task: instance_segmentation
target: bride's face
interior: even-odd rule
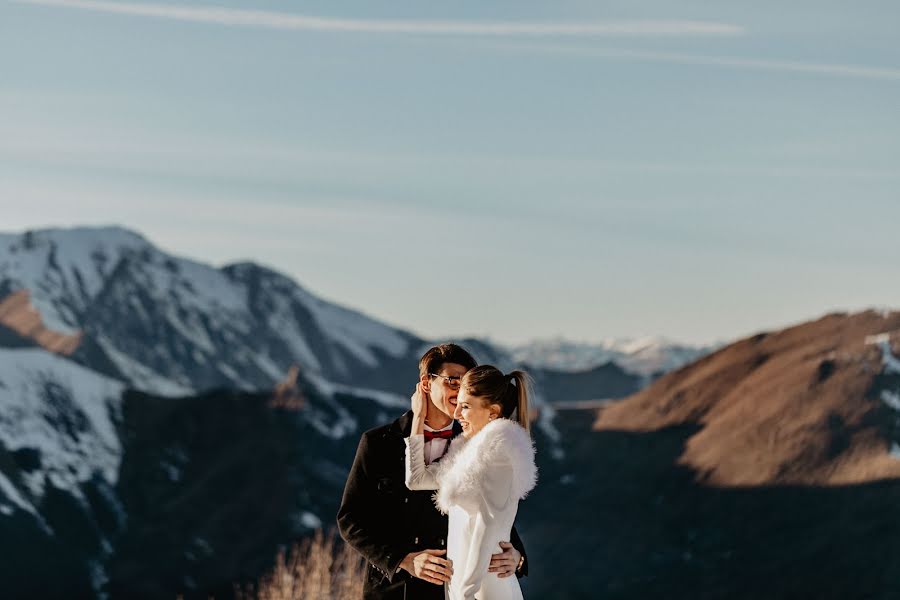
[[[457,400],[456,408],[453,416],[459,422],[462,427],[464,437],[470,438],[476,434],[489,422],[499,416],[500,408],[495,405],[487,405],[482,398],[469,395],[464,385],[460,390]]]

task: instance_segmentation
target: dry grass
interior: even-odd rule
[[[293,546],[288,554],[283,550],[279,552],[274,569],[268,574],[262,577],[256,589],[249,585],[247,589],[236,589],[236,600],[354,600],[362,597],[366,563],[350,546],[338,541],[333,531],[327,536],[319,529],[313,537]]]

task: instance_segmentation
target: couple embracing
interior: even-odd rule
[[[478,366],[469,352],[455,344],[443,344],[429,349],[419,361],[419,381],[412,397],[412,409],[393,422],[363,434],[345,488],[337,520],[342,537],[368,561],[365,599],[404,600],[515,600],[523,598],[517,579],[528,572],[524,547],[513,525],[519,502],[537,483],[534,451],[529,432],[527,378],[521,370],[506,374],[489,365]]]

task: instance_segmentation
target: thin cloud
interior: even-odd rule
[[[743,28],[730,24],[701,21],[660,20],[639,20],[580,23],[439,21],[352,19],[338,19],[279,12],[208,7],[191,7],[146,3],[123,3],[98,0],[10,0],[17,3],[86,10],[99,12],[233,26],[242,26],[288,30],[345,33],[377,33],[392,34],[488,36],[731,36],[743,34]]]
[[[545,53],[555,53],[575,56],[642,61],[725,67],[744,69],[789,72],[884,80],[900,80],[900,68],[872,67],[861,65],[816,63],[786,60],[768,60],[661,52],[657,52],[610,48],[591,48],[532,44],[528,45],[507,43],[500,47],[509,50],[522,50]]]

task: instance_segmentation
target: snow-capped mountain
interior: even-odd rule
[[[35,314],[44,328],[68,340],[68,352],[74,360],[144,391],[175,395],[213,388],[264,389],[283,379],[293,364],[332,381],[395,390],[397,375],[413,373],[422,340],[413,335],[314,296],[284,275],[251,263],[214,267],[165,253],[134,232],[114,227],[31,231],[20,235],[0,234],[0,299],[19,293],[18,310],[0,311],[0,322],[26,336],[35,331]]]
[[[42,346],[136,389],[169,396],[187,395],[215,388],[251,390],[269,389],[284,378],[295,364],[307,376],[335,384],[408,394],[416,377],[417,360],[433,342],[314,296],[287,276],[248,261],[218,268],[163,252],[137,233],[117,227],[38,230],[19,234],[0,234],[0,335],[10,343],[13,338]],[[544,396],[552,401],[591,398],[598,394],[619,395],[633,383],[616,382],[615,390],[604,390],[610,373],[591,375],[598,361],[553,359],[548,352],[517,355],[496,344],[476,339],[458,340],[480,360],[508,370],[527,360]],[[685,361],[694,350],[653,344],[611,350],[621,366],[631,372],[658,371]],[[563,381],[581,365],[587,366],[573,381]]]
[[[81,597],[100,588],[106,578],[103,563],[113,549],[112,542],[127,520],[116,491],[124,447],[118,430],[121,419],[123,384],[38,347],[0,348],[0,540],[0,552],[9,559],[2,582],[6,593],[15,598],[21,590],[37,590],[52,597],[62,593],[61,586],[73,597]],[[60,567],[61,578],[41,580],[36,569],[41,563]]]
[[[510,348],[510,353],[516,362],[566,372],[586,371],[612,361],[628,372],[647,377],[674,370],[699,358],[713,350],[713,346],[694,346],[678,343],[662,337],[651,336],[639,338],[612,338],[596,344],[569,341],[562,338],[538,340]]]
[[[0,348],[0,444],[11,454],[21,453],[33,467],[20,473],[20,485],[15,485],[0,472],[0,486],[7,498],[19,508],[36,515],[35,506],[40,504],[47,487],[53,486],[83,500],[81,485],[98,477],[109,486],[115,486],[121,454],[121,447],[115,424],[120,414],[120,400],[124,386],[119,382],[98,374],[39,348],[13,350]],[[0,512],[7,513],[13,508],[0,499]]]
[[[0,348],[0,555],[6,556],[0,579],[6,597],[72,598],[99,597],[112,590],[115,597],[174,597],[176,592],[221,585],[228,590],[237,577],[261,572],[279,544],[289,543],[332,519],[360,432],[393,418],[408,406],[408,398],[386,392],[365,390],[297,374],[297,379],[274,390],[261,392],[219,391],[175,398],[128,391],[122,383],[39,347]],[[222,514],[238,514],[252,545],[231,543],[229,531],[216,525]],[[245,571],[227,571],[232,564],[256,565]],[[49,565],[58,572],[48,579],[38,574]],[[190,561],[185,561],[184,552],[194,552]],[[179,574],[172,581],[167,571]]]

